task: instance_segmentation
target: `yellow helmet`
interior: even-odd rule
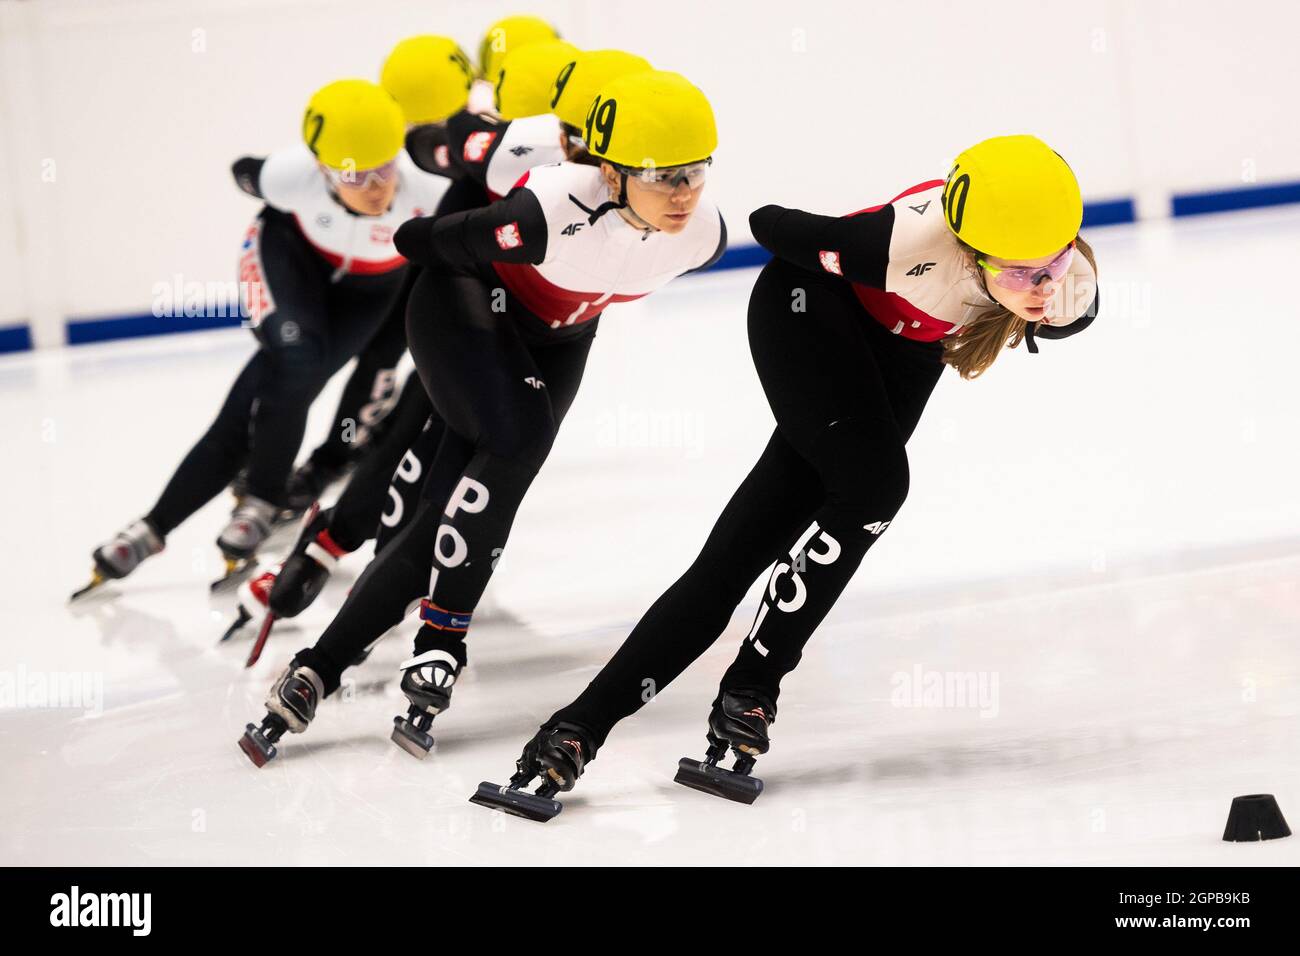
[[[480,75],[493,80],[500,69],[501,61],[507,53],[533,42],[559,39],[559,33],[552,25],[539,17],[530,15],[515,15],[498,21],[489,27],[481,41],[478,56]]]
[[[958,156],[944,183],[942,202],[949,228],[965,243],[986,254],[1009,260],[1035,259],[1061,250],[1078,235],[1082,219],[1082,201],[1078,181],[1062,157],[1033,135],[1012,135],[989,138],[967,149]]]
[[[303,139],[320,162],[331,168],[361,170],[382,166],[396,157],[404,144],[405,124],[402,110],[395,99],[379,85],[363,79],[344,79],[325,85],[312,96],[303,119]]]
[[[497,112],[507,120],[547,113],[550,109],[550,96],[558,73],[581,53],[574,45],[561,40],[550,40],[531,43],[511,51],[503,58],[494,82]]]
[[[591,154],[619,166],[634,167],[671,167],[701,161],[709,157],[717,147],[717,132],[713,111],[704,94],[679,73],[650,70],[616,77],[597,92],[590,103],[583,124],[583,137]]]
[[[642,57],[624,51],[607,49],[579,53],[576,59],[565,65],[557,76],[550,92],[549,110],[570,126],[582,129],[591,102],[598,90],[620,76],[652,70],[651,64]]]
[[[474,77],[472,67],[466,55],[454,40],[443,36],[421,35],[405,38],[394,47],[382,66],[379,82],[401,106],[408,123],[418,125],[440,122],[465,107],[469,89]]]

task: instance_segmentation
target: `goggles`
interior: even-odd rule
[[[658,192],[671,193],[679,184],[684,183],[693,191],[704,185],[708,168],[712,162],[712,157],[698,162],[670,167],[617,167],[631,179],[635,179],[647,189]]]
[[[1076,244],[1074,240],[1055,258],[1045,266],[1037,267],[998,268],[989,264],[982,258],[976,260],[978,264],[989,272],[997,285],[1010,291],[1027,291],[1037,286],[1046,278],[1058,282],[1070,268]]]
[[[397,161],[394,159],[380,166],[365,170],[337,169],[330,167],[323,167],[327,178],[335,187],[366,188],[372,184],[387,185],[397,177]]]

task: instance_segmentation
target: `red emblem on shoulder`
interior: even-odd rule
[[[465,161],[479,163],[483,161],[497,134],[493,131],[478,131],[470,134],[466,139],[463,148],[463,157]]]
[[[519,247],[523,244],[517,220],[516,221],[499,227],[495,231],[495,237],[498,245],[501,249],[506,250]]]
[[[825,271],[838,275],[843,275],[840,263],[840,255],[838,251],[826,250],[820,250],[819,255],[820,264]]]

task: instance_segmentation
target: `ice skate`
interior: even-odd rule
[[[435,649],[413,657],[399,665],[402,672],[401,689],[411,703],[407,715],[395,717],[391,740],[413,756],[423,759],[434,746],[434,738],[427,732],[435,716],[449,708],[452,689],[461,668],[454,656],[446,651]]]
[[[708,748],[703,762],[685,756],[680,760],[675,782],[694,789],[741,803],[752,804],[763,791],[763,781],[751,775],[757,757],[769,749],[768,728],[775,718],[776,708],[766,696],[759,692],[741,691],[725,691],[709,715]],[[729,749],[734,753],[736,759],[731,770],[718,766]]]
[[[255,566],[254,560],[257,550],[271,533],[281,510],[275,505],[247,494],[233,513],[230,521],[217,539],[217,544],[222,553],[225,564],[225,575],[211,584],[211,590],[218,591],[239,583]]]
[[[319,675],[309,667],[300,664],[296,657],[272,687],[265,704],[268,712],[259,726],[249,723],[238,743],[241,749],[258,768],[262,767],[278,754],[275,744],[285,732],[303,733],[313,718],[317,707],[324,694],[324,684]]]
[[[108,581],[127,577],[144,559],[162,551],[164,547],[164,540],[144,518],[134,522],[109,541],[96,548],[92,555],[95,566],[89,584],[71,594],[69,600],[76,600],[94,591]]]
[[[596,750],[589,733],[576,724],[561,722],[551,727],[543,727],[528,743],[516,764],[517,770],[506,786],[484,781],[469,799],[472,803],[538,822],[546,822],[560,813],[564,806],[554,798],[555,793],[572,791],[588,762],[594,759]],[[541,784],[533,793],[523,789],[535,778],[541,778]]]

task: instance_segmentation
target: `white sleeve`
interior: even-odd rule
[[[292,211],[321,190],[321,175],[315,157],[303,143],[270,153],[259,174],[258,186],[263,198],[270,205],[286,211]]]

